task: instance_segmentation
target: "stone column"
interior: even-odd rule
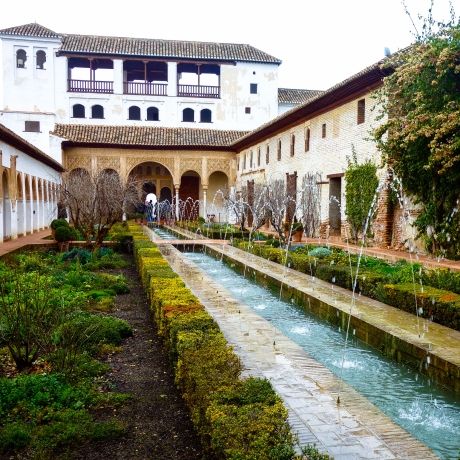
[[[176,97],[177,95],[177,86],[178,82],[177,77],[177,63],[175,62],[169,62],[167,63],[168,67],[168,82],[167,95],[169,96]]]
[[[202,186],[203,192],[203,206],[202,217],[207,218],[207,186]]]
[[[123,69],[123,60],[119,59],[114,59],[113,62],[113,93],[116,94],[123,94],[123,82],[124,78]]]
[[[181,186],[176,184],[174,185],[175,189],[175,209],[176,221],[180,220],[179,219],[179,187]]]

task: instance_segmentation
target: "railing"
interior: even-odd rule
[[[142,82],[131,82],[127,81],[129,82],[124,82],[123,90],[124,94],[148,95],[163,96],[167,96],[167,84],[158,83]]]
[[[178,84],[177,96],[195,97],[220,98],[220,86],[213,86],[191,85],[184,85]]]
[[[86,80],[82,80],[68,79],[68,91],[71,92],[99,93],[113,93],[113,81],[102,81]]]

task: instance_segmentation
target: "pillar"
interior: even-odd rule
[[[207,191],[208,187],[207,186],[203,186],[203,216],[201,217],[207,218]]]
[[[175,211],[176,219],[178,222],[179,218],[179,185],[175,185]]]

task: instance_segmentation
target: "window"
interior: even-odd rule
[[[27,132],[40,132],[40,122],[38,121],[25,121],[24,131]]]
[[[295,135],[293,134],[291,134],[290,152],[291,157],[294,156],[295,150]]]
[[[270,149],[268,144],[266,147],[266,164],[269,164],[270,156]]]
[[[307,128],[305,131],[305,152],[308,152],[310,149],[310,128]]]
[[[200,122],[205,123],[211,123],[212,121],[212,114],[211,110],[207,109],[204,109],[200,111]]]
[[[324,124],[326,123],[322,124],[322,138],[326,138],[326,124]]]
[[[46,55],[45,51],[41,50],[40,50],[36,52],[36,69],[39,69],[44,70],[45,68],[46,59]]]
[[[17,68],[25,68],[26,66],[27,55],[25,50],[21,49],[18,49],[16,53],[16,62]]]
[[[246,159],[247,155],[245,154],[244,153],[243,160],[243,172],[246,168]]]
[[[159,121],[159,109],[156,107],[148,107],[147,110],[147,121]]]
[[[277,158],[279,162],[281,159],[282,147],[282,143],[280,138],[278,141],[278,150],[277,155],[278,153]]]
[[[361,124],[365,122],[365,99],[359,99],[357,103],[357,124]]]
[[[85,107],[81,104],[74,104],[72,108],[72,117],[75,118],[85,118]]]
[[[128,119],[131,120],[139,120],[141,119],[141,115],[140,108],[137,106],[130,106],[128,110]]]
[[[255,83],[251,83],[250,86],[250,94],[257,94],[258,90],[258,85]]]
[[[261,149],[262,148],[258,147],[258,157],[257,164],[258,162],[258,167],[260,167],[261,163]]]
[[[100,105],[95,105],[91,107],[91,118],[96,119],[103,119],[104,117],[104,108]]]
[[[194,122],[194,110],[190,108],[187,108],[183,110],[183,117],[182,121],[185,122]]]
[[[251,108],[249,107],[245,107],[245,114],[250,114],[251,112]]]
[[[253,167],[253,152],[251,149],[250,154],[250,169],[254,168]]]

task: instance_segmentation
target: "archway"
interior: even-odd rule
[[[199,202],[200,198],[200,176],[194,171],[187,171],[182,175],[179,193],[179,199],[181,203],[180,218],[186,220],[194,220],[198,218],[199,214],[200,206]]]
[[[164,194],[163,190],[166,189],[173,190],[173,178],[171,173],[168,168],[157,162],[152,161],[150,162],[144,162],[139,164],[132,169],[128,176],[128,183],[131,183],[137,189],[138,201],[137,203],[131,203],[127,205],[127,213],[130,214],[141,209],[146,197],[148,193],[154,193],[161,204]],[[167,198],[171,204],[171,194],[167,196]]]
[[[8,174],[5,169],[2,174],[2,178],[3,206],[3,241],[11,239],[11,202],[9,192],[9,185]]]
[[[227,213],[225,209],[225,201],[224,197],[228,190],[229,186],[229,180],[227,175],[220,171],[215,171],[209,176],[208,181],[207,200],[205,213],[212,219],[218,222],[228,221]]]

